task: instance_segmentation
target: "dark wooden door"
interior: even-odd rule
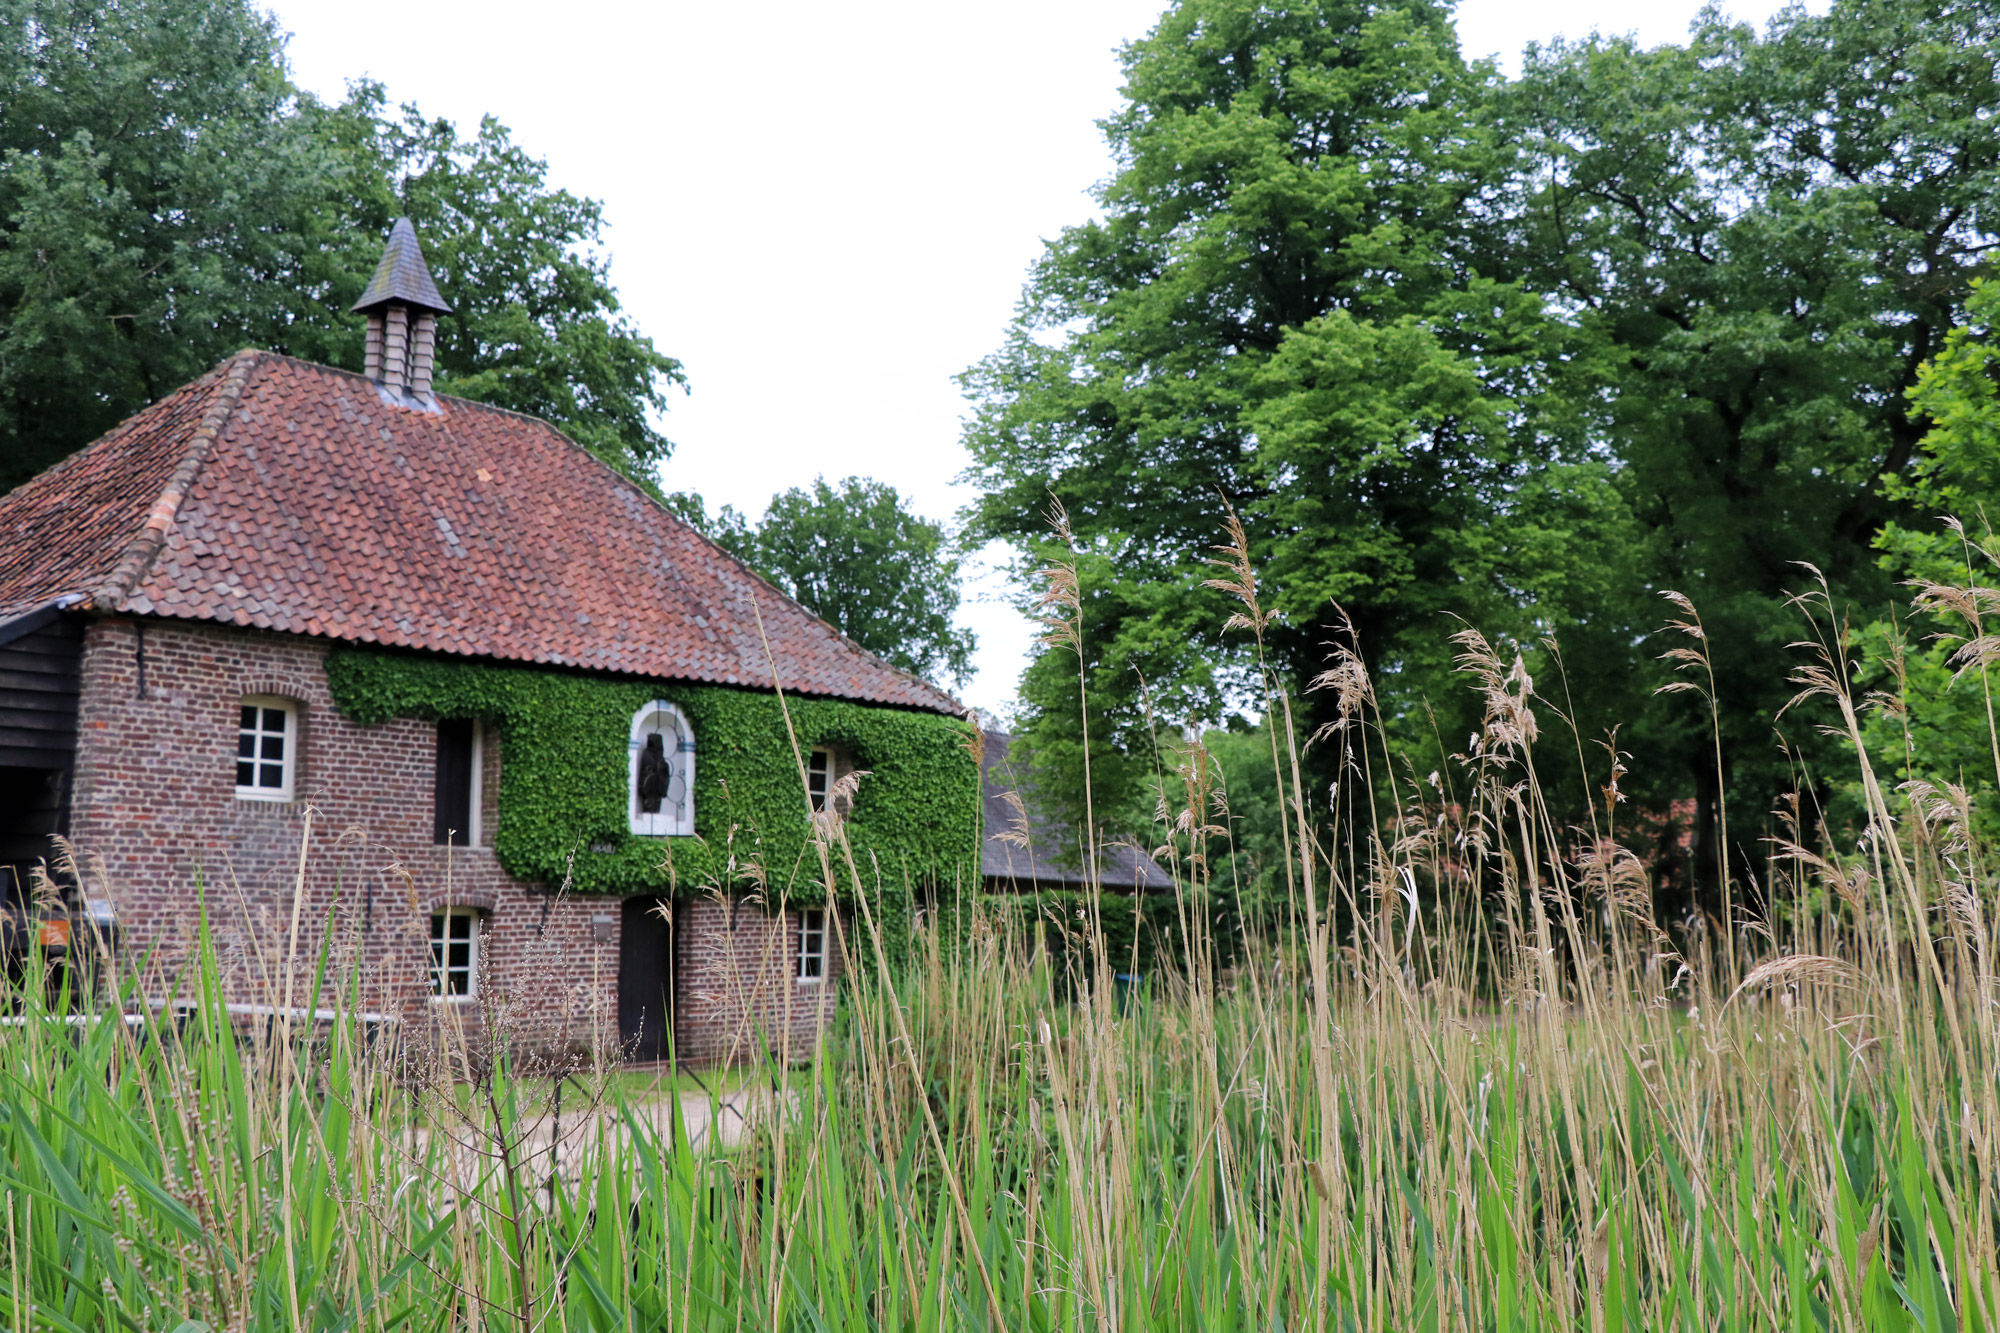
[[[625,899],[622,910],[619,986],[619,1025],[621,1041],[631,1060],[646,1061],[665,1059],[669,1055],[673,988],[673,929],[664,912],[669,902],[657,896],[641,896]]]

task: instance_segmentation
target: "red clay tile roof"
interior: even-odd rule
[[[758,616],[787,691],[958,714],[964,710],[944,691],[882,662],[755,576],[545,422],[440,394],[435,413],[390,404],[365,377],[268,353],[246,351],[144,411],[61,464],[0,499],[0,620],[69,596],[96,609],[223,622],[343,640],[674,680],[769,688],[773,677],[760,640]]]

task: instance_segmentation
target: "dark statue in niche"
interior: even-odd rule
[[[663,736],[655,732],[648,735],[639,757],[637,780],[637,789],[641,812],[649,814],[657,814],[668,791],[670,779],[670,769],[665,756]]]

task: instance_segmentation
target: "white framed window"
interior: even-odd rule
[[[835,746],[820,746],[812,749],[807,757],[807,792],[811,810],[818,813],[826,810],[830,801],[834,802],[839,816],[846,817],[852,813],[852,797],[838,795],[837,783],[854,770],[855,764],[847,753]]]
[[[797,979],[802,982],[818,982],[825,978],[827,941],[826,928],[826,914],[824,909],[802,909],[800,916]]]
[[[431,915],[432,997],[442,1000],[471,1000],[478,996],[481,946],[483,922],[480,914],[470,909],[450,908]]]
[[[240,701],[235,793],[241,799],[286,802],[293,798],[297,763],[297,704],[291,700],[270,696],[246,696]]]
[[[628,775],[628,812],[630,833],[645,836],[686,836],[694,834],[695,737],[682,711],[669,701],[655,699],[635,713],[630,731]]]

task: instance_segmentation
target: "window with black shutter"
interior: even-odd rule
[[[470,719],[449,719],[438,722],[437,731],[434,819],[434,840],[438,845],[477,846],[480,773],[480,742],[478,724]]]
[[[815,813],[825,809],[833,778],[832,772],[833,760],[831,753],[827,749],[819,748],[811,751],[808,759],[807,776],[808,795],[811,808]]]

